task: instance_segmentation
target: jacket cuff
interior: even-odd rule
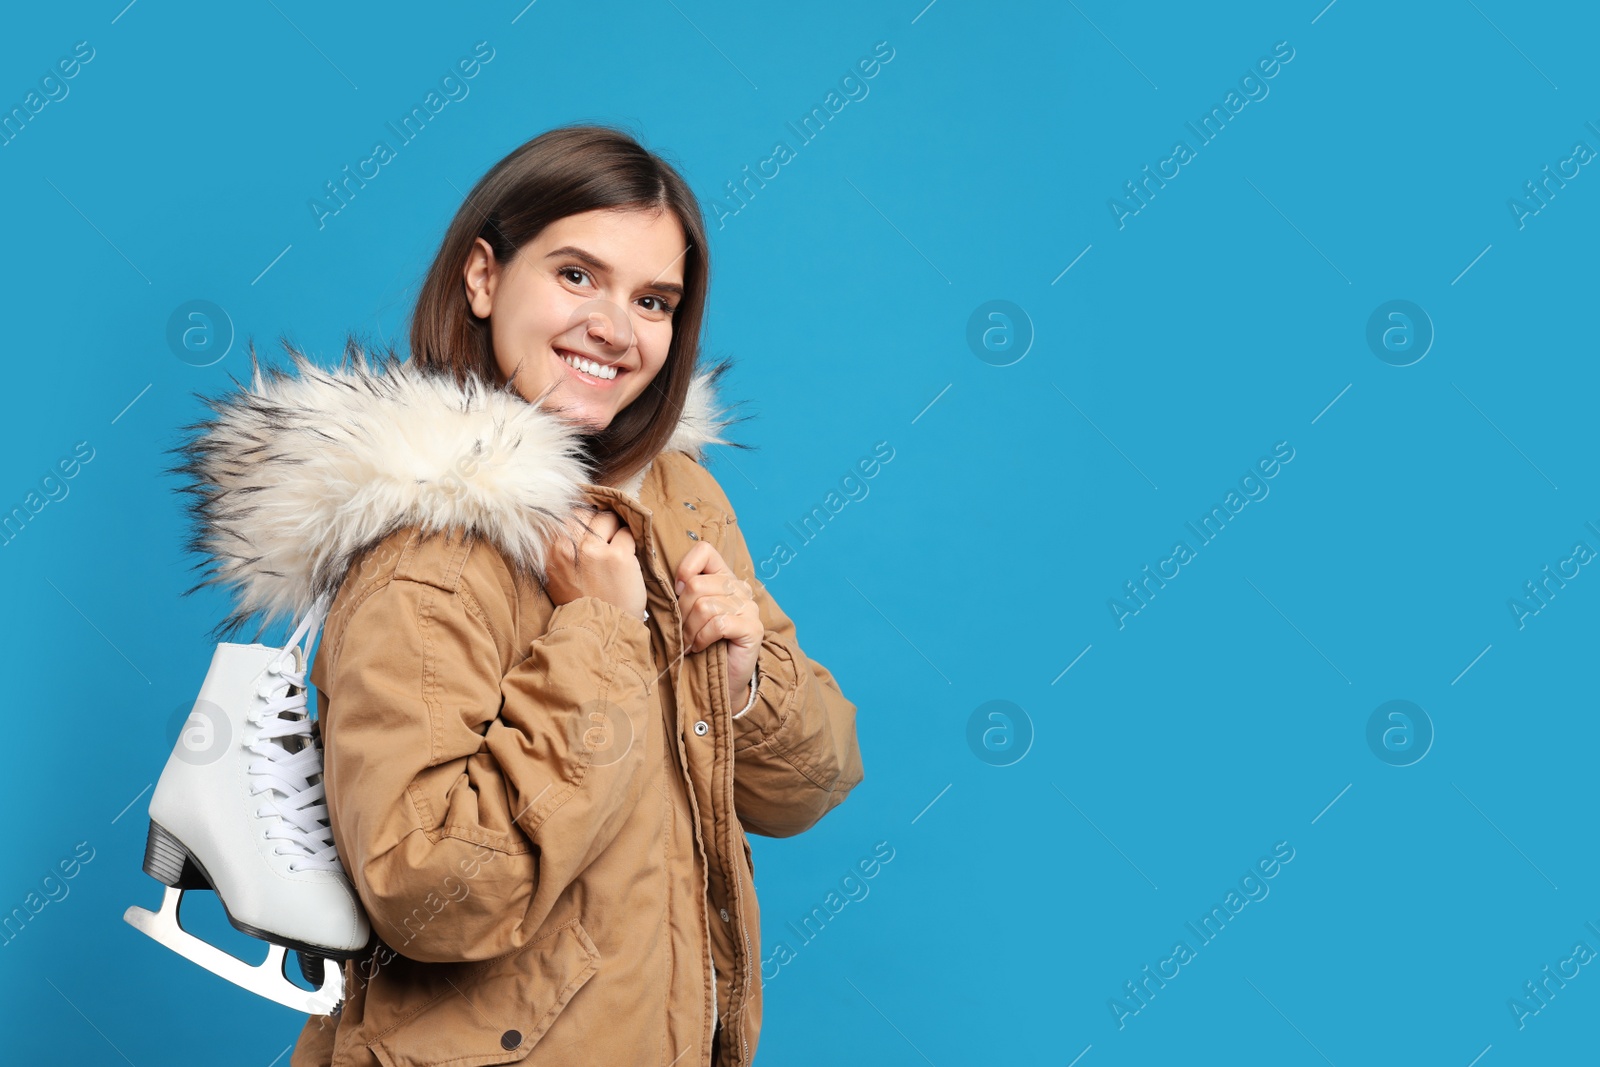
[[[754,691],[749,703],[733,716],[737,750],[755,746],[778,734],[786,722],[799,679],[794,666],[795,661],[791,653],[769,632],[764,639],[758,658],[757,669],[753,675]]]
[[[746,703],[740,711],[734,713],[732,718],[737,720],[747,713],[756,703],[759,696],[758,686],[761,673],[758,656],[758,663],[753,671],[748,690]]]
[[[584,596],[554,607],[548,629],[576,626],[589,629],[600,636],[605,652],[609,655],[635,663],[651,663],[653,656],[648,625],[626,610],[596,596]]]

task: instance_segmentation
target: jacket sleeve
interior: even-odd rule
[[[795,627],[760,580],[731,505],[716,479],[705,472],[706,497],[725,513],[719,550],[728,566],[754,589],[764,631],[757,667],[758,683],[755,704],[734,720],[736,758],[734,788],[737,813],[747,830],[767,837],[789,837],[807,830],[841,802],[865,777],[855,729],[856,705],[846,698],[829,670],[802,652]],[[728,705],[737,711],[749,702],[748,687],[728,696]],[[713,684],[728,685],[726,676]]]
[[[614,837],[644,788],[641,744],[620,757],[606,745],[645,721],[652,657],[646,625],[607,602],[588,596],[555,608],[546,632],[522,654],[507,643],[516,626],[500,575],[469,565],[454,592],[419,580],[391,578],[357,604],[340,634],[335,658],[323,681],[331,703],[324,729],[325,784],[336,845],[377,934],[400,955],[423,962],[482,961],[514,950],[534,939],[566,886]]]

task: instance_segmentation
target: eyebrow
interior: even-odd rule
[[[557,249],[548,254],[545,258],[570,258],[579,260],[598,271],[609,274],[613,271],[610,266],[592,254],[578,247],[569,245]],[[652,282],[651,287],[671,293],[682,300],[685,291],[683,286],[674,283]]]

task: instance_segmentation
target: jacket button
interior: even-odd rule
[[[728,910],[722,907],[719,911],[721,919],[726,922],[731,920]]]
[[[522,1036],[519,1031],[513,1029],[507,1031],[502,1035],[501,1042],[503,1049],[510,1050],[517,1048],[521,1044]]]
[[[700,540],[699,536],[695,532],[691,530],[692,531],[685,531],[690,539],[696,541]]]
[[[708,732],[709,726],[703,719],[695,723],[693,728],[696,735],[703,736]]]

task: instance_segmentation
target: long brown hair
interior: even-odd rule
[[[498,263],[507,264],[549,225],[567,216],[600,209],[665,209],[675,213],[688,244],[683,264],[684,292],[673,312],[673,332],[666,361],[647,389],[602,431],[585,434],[585,453],[595,483],[618,484],[645,466],[668,442],[680,418],[698,358],[709,273],[709,259],[701,208],[680,173],[624,130],[602,125],[573,125],[549,130],[524,143],[489,169],[469,193],[449,225],[419,293],[410,326],[411,359],[423,366],[448,370],[464,385],[470,375],[493,387],[508,387],[494,355],[489,321],[475,317],[468,304],[463,273],[470,252],[479,236],[490,245]]]

